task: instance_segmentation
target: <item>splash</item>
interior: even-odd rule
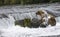
[[[15,25],[14,22],[15,21],[13,17],[9,15],[8,14],[8,18],[3,18],[5,17],[1,18],[0,19],[0,29],[5,28],[7,28]]]

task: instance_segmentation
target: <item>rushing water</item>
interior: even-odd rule
[[[19,6],[21,5],[14,6],[16,5],[12,6],[6,6],[0,7],[0,14],[4,14],[3,13],[9,16],[7,17],[9,18],[0,18],[0,37],[35,37],[46,36],[55,35],[59,35],[60,33],[60,4],[58,3],[52,3],[54,4],[50,4],[36,5],[29,5]],[[17,26],[16,27],[14,23],[15,21],[16,20],[20,20],[26,18],[24,17],[28,17],[32,19],[32,18],[36,16],[34,15],[36,11],[37,12],[39,9],[43,9],[49,11],[49,13],[51,13],[56,16],[57,16],[56,20],[57,22],[56,26],[52,27],[48,26],[47,28],[26,28],[28,27],[25,28]],[[48,34],[47,32],[48,30]]]
[[[8,18],[0,18],[0,29],[5,28],[7,28],[15,25],[14,22],[15,21],[13,17],[9,15],[8,14]]]

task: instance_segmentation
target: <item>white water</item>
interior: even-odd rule
[[[26,28],[28,27],[25,28],[17,26],[14,26],[10,28],[6,29],[3,29],[0,31],[1,33],[2,31],[1,36],[6,37],[34,37],[45,36],[49,36],[56,35],[60,35],[60,23],[57,23],[57,25],[53,27],[50,27],[50,26],[46,28]]]
[[[39,8],[32,8],[32,9],[29,9],[29,8],[23,8],[23,9],[21,9],[19,8],[20,6],[17,6],[15,7],[15,6],[11,8],[10,8],[9,7],[7,8],[7,7],[6,8],[5,7],[4,8],[2,7],[2,8],[0,8],[0,11],[1,13],[5,13],[5,14],[10,12],[14,14],[10,14],[8,15],[9,16],[9,18],[3,18],[3,19],[0,19],[0,37],[39,37],[39,36],[52,36],[52,35],[60,35],[60,17],[58,17],[56,19],[57,20],[57,23],[56,26],[51,27],[51,26],[48,26],[47,28],[28,28],[26,27],[27,28],[19,27],[19,26],[15,26],[14,22],[15,21],[14,18],[17,20],[21,20],[21,19],[24,19],[27,15],[31,15],[30,17],[32,16],[32,17],[35,17],[34,12],[38,11],[39,9],[45,9],[45,10],[48,10],[52,12],[55,13],[56,16],[56,13],[58,14],[57,16],[59,16],[59,11],[56,10],[60,9],[60,5],[57,4],[50,4],[50,6],[47,6],[47,7],[42,7],[40,8],[39,6],[41,5],[38,5]],[[31,15],[31,14],[27,14],[28,12],[31,12],[32,13],[33,12],[33,14]],[[22,12],[22,14],[19,13]],[[24,13],[24,12],[27,12],[27,13]],[[10,15],[12,15],[11,17]],[[17,12],[17,13],[14,13]],[[57,6],[58,5],[58,6]],[[9,8],[9,9],[8,8]],[[6,13],[5,13],[6,12]],[[26,14],[27,14],[27,15]],[[13,18],[14,17],[14,18]]]
[[[15,21],[13,17],[9,15],[8,14],[8,18],[0,18],[0,29],[4,28],[2,29],[6,28],[11,27],[15,25],[14,22]]]

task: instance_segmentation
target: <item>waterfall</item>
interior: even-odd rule
[[[56,21],[60,23],[60,17],[56,17]]]
[[[21,13],[13,14],[9,14],[15,18],[15,20],[22,20],[26,18],[30,18],[31,19],[36,18],[36,16],[35,12],[27,12],[29,13],[25,13],[19,14]]]
[[[8,14],[8,18],[0,18],[0,29],[5,28],[11,27],[15,25],[14,22],[15,21],[13,17],[9,15]]]
[[[45,10],[51,11],[53,13],[57,16],[60,15],[60,12],[55,10],[55,9],[57,9],[57,7],[55,8],[55,5],[53,6],[53,4],[52,5],[50,4],[49,6],[46,6],[46,7],[42,7],[42,5],[38,5],[37,8],[31,8],[31,9],[28,8],[28,9],[26,9],[22,7],[22,8],[20,6],[16,6],[16,7],[15,6],[12,7],[13,6],[9,7],[9,6],[6,6],[6,8],[4,8],[2,7],[2,8],[0,8],[0,11],[1,13],[8,13],[10,12],[14,14],[10,14],[8,15],[6,14],[8,16],[8,18],[5,18],[3,17],[3,18],[0,17],[0,37],[39,37],[41,36],[44,37],[44,36],[47,37],[48,36],[49,37],[49,36],[52,36],[52,37],[59,37],[60,36],[60,17],[56,17],[57,24],[56,24],[57,25],[52,27],[50,26],[50,27],[49,26],[45,28],[28,28],[26,27],[24,28],[25,27],[15,26],[15,23],[14,22],[15,22],[15,20],[21,20],[24,19],[26,16],[27,18],[31,18],[31,19],[37,16],[35,14],[36,11],[38,11],[39,9],[44,9]],[[59,6],[59,9],[58,10],[60,10],[60,4],[57,5],[56,6]],[[55,36],[55,35],[59,35],[59,36]],[[20,14],[20,11],[22,14]],[[16,14],[15,12],[17,12]],[[27,11],[27,10],[29,10]],[[24,12],[26,12],[24,13]],[[53,6],[53,7],[52,7]],[[7,8],[7,9],[6,8]],[[22,9],[23,8],[23,9]],[[39,16],[38,16],[39,17]],[[13,26],[13,27],[12,27]],[[4,29],[4,30],[3,29]],[[53,35],[54,35],[54,36]]]

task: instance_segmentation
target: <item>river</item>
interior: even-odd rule
[[[10,18],[3,18],[1,19],[0,17],[0,37],[44,37],[42,36],[46,37],[50,36],[54,37],[59,37],[60,35],[60,19],[59,21],[60,17],[60,3],[51,3],[53,4],[48,4],[34,5],[19,5],[5,6],[1,6],[0,9],[0,14],[5,14]],[[56,16],[57,18],[56,17],[57,22],[56,26],[52,27],[42,28],[26,28],[28,27],[24,28],[19,26],[15,26],[14,22],[16,21],[14,20],[20,20],[24,18],[26,12],[27,13],[33,13],[38,11],[39,9],[43,9],[49,11],[49,13],[50,13]],[[53,36],[53,35],[54,35],[55,36]]]

